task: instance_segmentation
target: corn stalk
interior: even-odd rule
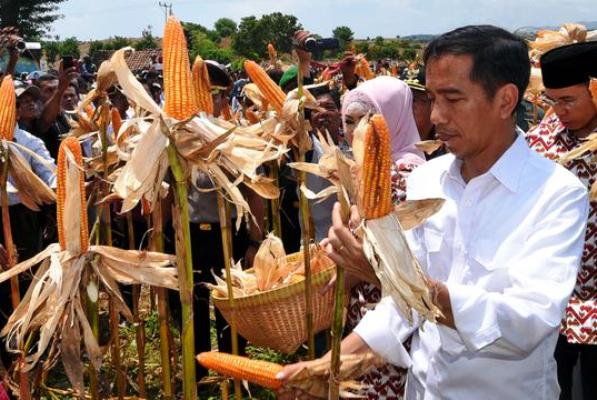
[[[144,321],[140,318],[139,303],[140,299],[141,285],[132,285],[133,307],[133,314],[136,331],[136,340],[139,370],[138,371],[137,381],[139,386],[139,397],[146,398],[145,377],[145,362],[144,357],[145,345],[145,341]],[[133,221],[131,212],[126,214],[127,223],[128,241],[129,249],[133,250],[136,248],[135,243],[135,237]]]
[[[232,309],[234,308],[234,300],[232,280],[231,270],[232,250],[232,232],[230,224],[230,209],[229,204],[224,200],[222,193],[217,193],[218,208],[218,212],[220,224],[223,251],[224,263],[226,274],[226,280],[229,302]],[[239,355],[238,338],[235,319],[234,317],[229,321],[230,325],[232,348],[232,353],[235,355]],[[241,381],[235,378],[234,383],[235,400],[242,400],[241,387]]]
[[[158,298],[159,333],[160,337],[160,350],[163,386],[163,399],[170,400],[173,398],[173,390],[170,357],[170,342],[169,315],[167,305],[167,293],[165,288],[155,288]],[[152,221],[152,251],[163,252],[164,248],[163,238],[162,234],[163,230],[161,200],[158,200],[155,204],[151,215]]]
[[[4,244],[8,257],[8,267],[11,268],[16,264],[16,257],[10,221],[7,185],[10,164],[8,152],[6,148],[2,146],[0,157],[2,164],[2,168],[0,174],[0,189],[1,203],[3,226]],[[30,387],[28,374],[23,371],[24,361],[24,354],[21,354],[18,358],[19,382],[20,398],[25,400],[30,399]],[[14,277],[10,279],[11,291],[11,299],[13,310],[17,308],[20,302],[20,295],[18,277]]]
[[[280,208],[279,197],[270,200],[270,208],[272,221],[271,222],[271,228],[273,229],[274,235],[280,238],[282,237],[282,231],[280,213]],[[277,161],[271,161],[270,164],[270,177],[275,185],[279,188],[279,167]]]
[[[175,182],[175,205],[173,216],[176,233],[176,249],[180,295],[182,310],[182,330],[181,334],[183,375],[183,399],[188,400],[193,400],[197,398],[195,367],[194,331],[193,322],[193,272],[190,233],[190,226],[188,202],[188,195],[184,171],[175,147],[172,142],[168,144],[167,151],[170,168]]]
[[[309,359],[315,359],[315,346],[313,316],[312,293],[312,278],[310,258],[310,251],[311,229],[310,224],[311,218],[309,202],[302,190],[299,190],[299,200],[302,228],[301,237],[302,235],[302,244],[305,273],[305,290],[306,312],[306,322],[308,342],[308,353]],[[299,123],[297,135],[306,135],[305,129],[304,104],[302,100],[299,105]],[[303,77],[301,69],[299,65],[298,72],[298,96],[300,100],[303,95]],[[306,184],[306,173],[303,171],[299,171],[298,178],[298,187],[300,188]],[[299,162],[305,162],[305,152],[299,149]]]

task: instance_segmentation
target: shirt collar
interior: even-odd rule
[[[529,149],[524,138],[524,132],[519,128],[516,129],[517,137],[514,142],[494,164],[485,175],[491,175],[510,191],[517,192],[520,177]],[[461,174],[462,161],[454,157],[453,161],[451,162],[447,171],[447,175],[456,180],[463,181]]]

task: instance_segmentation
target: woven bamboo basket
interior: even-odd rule
[[[261,293],[235,298],[233,308],[227,298],[218,297],[216,293],[212,291],[212,298],[215,305],[229,323],[234,317],[238,333],[256,346],[268,347],[286,354],[295,352],[301,344],[307,341],[305,291],[305,280]],[[327,284],[334,274],[336,265],[329,259],[330,265],[318,273],[312,276],[313,320],[315,332],[329,328],[331,324],[334,304],[333,289],[321,294],[321,289]],[[302,260],[302,253],[294,253],[285,258],[290,262]]]

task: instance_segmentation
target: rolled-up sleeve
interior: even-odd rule
[[[418,327],[419,323],[415,314],[412,326],[400,313],[390,297],[384,297],[374,310],[368,311],[354,330],[357,335],[362,338],[372,350],[381,356],[387,361],[392,364],[400,367],[407,368],[411,366],[411,359],[403,343]]]
[[[587,191],[579,187],[562,193],[545,207],[541,223],[517,252],[511,255],[512,264],[506,266],[510,286],[500,292],[491,292],[482,287],[456,283],[447,283],[453,315],[458,334],[468,350],[486,352],[500,357],[523,358],[533,351],[548,335],[558,328],[567,303],[574,287],[583,249],[588,209]]]

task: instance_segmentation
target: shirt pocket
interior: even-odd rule
[[[478,239],[470,249],[471,253],[468,262],[469,267],[464,281],[478,284],[487,290],[492,291],[501,292],[508,281],[508,266],[507,259],[503,258],[504,253],[500,241],[485,239]]]
[[[426,261],[428,274],[433,278],[442,281],[446,281],[448,277],[449,258],[446,253],[447,249],[443,232],[439,230],[429,227],[424,228],[424,239],[426,250]]]

